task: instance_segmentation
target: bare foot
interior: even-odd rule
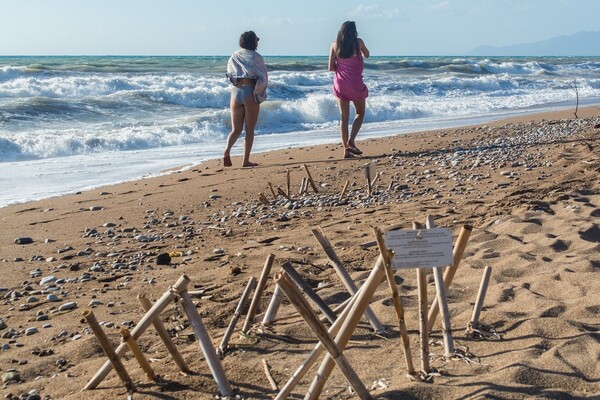
[[[351,158],[358,158],[358,156],[352,152],[347,148],[346,148],[344,152],[344,158],[348,159]]]
[[[224,156],[223,159],[223,165],[226,167],[230,167],[232,166],[232,162],[230,156]]]
[[[257,163],[249,162],[250,161],[246,162],[243,166],[244,167],[251,167],[258,166],[258,164]]]
[[[364,153],[361,150],[354,146],[349,146],[345,149],[351,153],[357,155],[361,155]]]

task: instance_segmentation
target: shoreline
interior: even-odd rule
[[[269,253],[276,257],[271,276],[287,259],[332,308],[349,296],[309,229],[320,226],[355,282],[365,280],[379,255],[376,247],[364,245],[374,240],[373,229],[406,229],[432,215],[438,226],[450,228],[455,238],[463,224],[475,227],[457,275],[448,292],[453,331],[458,347],[474,355],[474,363],[444,362],[440,320],[433,329],[432,364],[440,373],[431,384],[406,380],[396,318],[387,286],[380,285],[370,306],[389,332],[385,340],[372,334],[369,323],[362,321],[345,355],[374,398],[452,399],[478,395],[515,399],[564,395],[592,399],[600,373],[594,358],[599,355],[594,335],[599,328],[600,304],[594,294],[600,292],[598,251],[600,210],[600,112],[595,106],[579,110],[579,120],[572,119],[573,110],[528,115],[487,124],[411,133],[357,141],[366,157],[343,160],[340,144],[305,146],[252,155],[259,167],[240,168],[240,156],[233,156],[234,167],[223,168],[218,160],[209,160],[186,171],[0,208],[0,266],[4,272],[0,317],[6,325],[0,335],[14,329],[14,336],[0,339],[0,373],[18,372],[19,380],[5,380],[5,389],[15,396],[33,389],[52,398],[74,399],[105,360],[94,336],[80,319],[84,309],[93,309],[113,343],[119,343],[118,328],[140,321],[142,314],[136,297],[141,291],[154,302],[184,273],[195,290],[205,290],[205,297],[193,300],[216,346],[221,338],[249,278],[257,278]],[[314,335],[286,301],[271,328],[252,327],[252,338],[234,334],[222,367],[241,397],[274,398],[259,359],[264,357],[281,388],[315,344]],[[162,316],[169,330],[183,323],[185,329],[176,332],[177,346],[194,374],[182,377],[160,341],[151,331],[139,340],[154,369],[168,384],[143,383],[135,398],[213,398],[218,391],[180,307],[173,305]],[[484,266],[494,267],[481,319],[502,336],[502,340],[473,340],[464,336]],[[404,306],[414,361],[418,367],[418,300],[414,271],[396,271],[396,280]],[[126,392],[115,373],[111,373],[97,390],[84,392],[88,399],[122,398]],[[344,376],[336,369],[326,387],[328,397],[348,398]],[[367,162],[379,177],[371,197],[367,196],[364,169]],[[319,193],[310,187],[305,195],[297,194],[307,165]],[[269,278],[255,323],[261,320],[275,285]],[[268,183],[285,191],[289,172],[292,200],[272,197]],[[144,374],[129,358],[125,364],[135,382],[145,382]],[[169,265],[156,264],[158,254],[173,253]],[[76,302],[76,309],[58,312],[61,304]],[[302,396],[312,375],[293,392]],[[16,245],[15,238],[32,238],[32,244]],[[432,279],[428,283],[429,300],[435,295]],[[344,200],[339,197],[346,182],[348,186]],[[46,350],[46,356],[34,355],[36,349]],[[260,192],[268,199],[266,204],[259,200]]]

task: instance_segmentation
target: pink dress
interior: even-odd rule
[[[368,97],[368,89],[363,82],[363,77],[362,77],[364,62],[362,55],[359,53],[358,55],[347,58],[336,58],[335,72],[333,89],[336,96],[341,99],[348,101],[355,101],[362,100]]]

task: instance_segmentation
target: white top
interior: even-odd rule
[[[254,100],[258,103],[263,102],[267,97],[266,91],[268,80],[268,76],[266,66],[263,58],[258,52],[251,50],[241,48],[233,53],[229,59],[227,65],[227,76],[231,83],[236,85],[239,78],[243,78],[256,79],[256,84],[254,90]]]

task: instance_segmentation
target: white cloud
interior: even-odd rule
[[[353,18],[366,20],[367,19],[373,20],[376,19],[392,19],[397,17],[401,14],[398,8],[390,9],[383,9],[378,5],[366,5],[360,4],[358,7],[348,13],[349,17]]]

